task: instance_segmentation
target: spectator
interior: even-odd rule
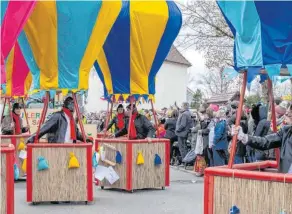
[[[176,125],[178,117],[178,112],[177,110],[173,110],[170,118],[166,120],[164,127],[166,131],[165,138],[169,139],[170,141],[170,160],[172,159],[173,151],[173,143],[179,139],[175,133]]]
[[[119,104],[117,108],[117,113],[114,117],[110,122],[107,128],[107,132],[114,124],[115,126],[115,133],[110,136],[112,137],[120,137],[126,134],[127,134],[127,129],[126,122],[128,119],[125,115],[125,113],[124,108],[122,104]]]

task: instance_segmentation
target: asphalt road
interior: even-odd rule
[[[98,187],[94,186],[94,202],[87,205],[83,203],[71,204],[60,204],[56,205],[50,204],[46,204],[32,205],[26,202],[26,182],[17,182],[15,185],[15,214],[100,214],[165,214],[203,214],[203,179],[195,177],[193,174],[181,171],[176,168],[172,168],[170,172],[171,186],[165,190],[150,190],[136,191],[132,193],[114,190],[102,190]]]

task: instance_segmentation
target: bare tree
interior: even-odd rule
[[[184,4],[179,4],[184,18],[183,25],[181,33],[178,38],[177,45],[183,50],[192,47],[203,54],[206,60],[206,66],[209,68],[217,68],[221,69],[222,67],[229,66],[233,66],[233,42],[234,38],[220,10],[215,1],[215,0],[209,1],[189,1]]]
[[[211,71],[205,73],[201,75],[199,81],[198,79],[197,84],[202,86],[205,87],[209,95],[216,95],[234,92],[239,90],[239,87],[241,83],[242,79],[243,78],[238,77],[234,79],[231,80],[224,77],[223,73],[223,69],[218,70],[214,69],[209,70]]]

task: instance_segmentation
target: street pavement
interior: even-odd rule
[[[203,214],[203,179],[195,177],[192,173],[186,172],[175,167],[172,167],[170,171],[170,187],[165,190],[143,190],[130,193],[124,191],[110,190],[102,190],[98,187],[94,186],[94,202],[85,205],[85,203],[62,204],[54,205],[49,203],[34,205],[26,202],[26,182],[17,182],[15,185],[15,214],[100,214],[179,214]]]

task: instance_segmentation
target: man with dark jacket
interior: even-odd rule
[[[137,139],[154,138],[155,136],[155,129],[149,120],[143,115],[138,113],[136,106],[133,104],[132,118],[131,116],[132,121],[129,122],[130,118],[128,119],[127,124],[131,125],[130,129],[130,133],[129,135],[130,139]],[[130,103],[127,107],[128,112],[130,112],[131,108],[131,104]],[[127,134],[128,130],[126,129],[123,134]]]
[[[276,133],[271,134],[264,137],[251,136],[243,133],[241,127],[233,127],[232,129],[232,133],[233,135],[238,134],[238,139],[242,141],[245,144],[257,149],[262,150],[267,150],[276,148],[280,148],[280,155],[281,153],[280,161],[280,165],[279,172],[292,174],[292,104],[289,109],[285,115],[285,120],[287,125],[282,128]]]
[[[37,136],[38,138],[39,139],[47,133],[48,143],[76,143],[77,140],[83,141],[92,141],[89,139],[83,139],[83,138],[77,126],[73,117],[74,110],[74,102],[72,97],[67,97],[64,102],[64,104],[62,110],[53,114],[52,115],[49,120],[45,123],[43,125],[40,129],[39,135]],[[36,134],[35,132],[27,141],[27,143],[33,143],[35,140]]]
[[[182,103],[182,109],[180,112],[180,114],[177,121],[175,133],[178,137],[178,146],[180,151],[181,157],[183,160],[186,155],[188,151],[187,150],[187,143],[186,143],[188,135],[189,134],[191,129],[193,126],[193,121],[191,116],[192,116],[191,112],[189,110],[189,105],[187,102],[183,102],[185,103]]]

